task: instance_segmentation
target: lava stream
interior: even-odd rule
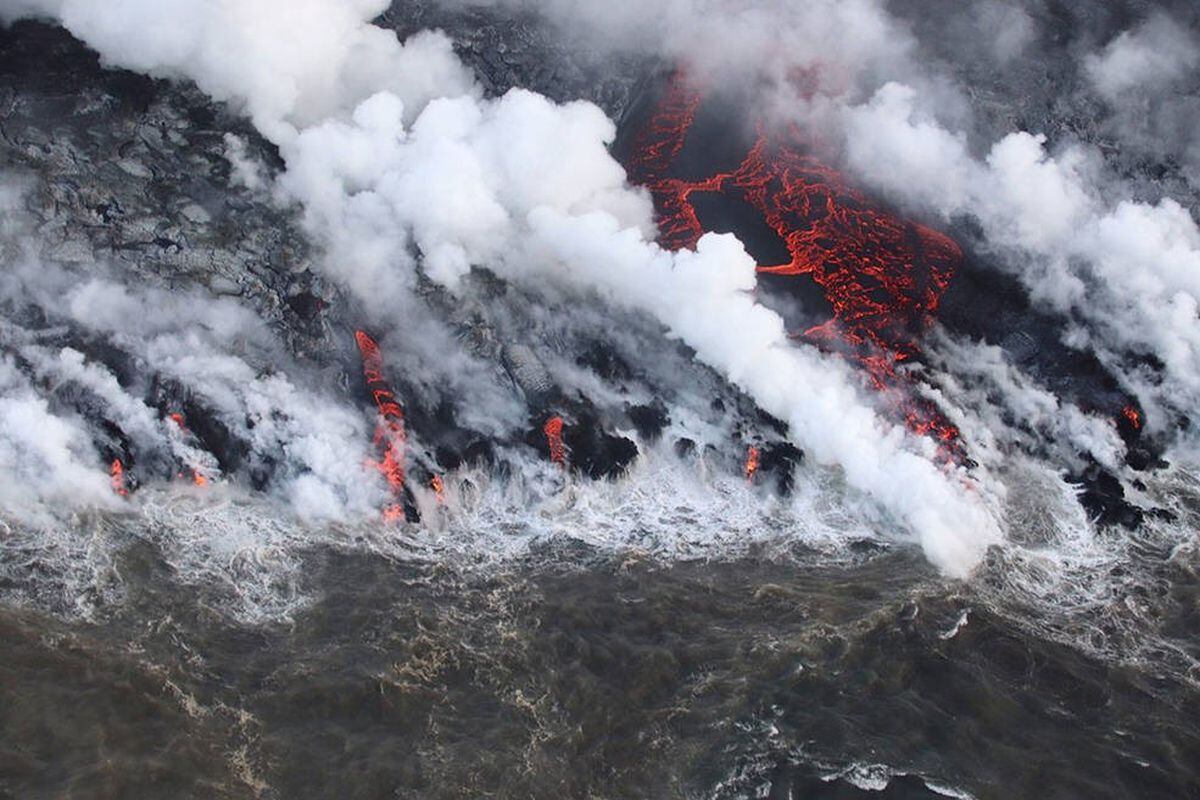
[[[564,468],[567,464],[566,453],[566,447],[563,439],[564,421],[561,416],[552,416],[545,424],[543,429],[547,442],[551,461]]]
[[[758,447],[752,446],[748,448],[746,462],[745,460],[744,471],[747,481],[753,482],[759,470],[761,462],[761,453]]]
[[[114,459],[111,464],[110,469],[110,482],[113,492],[119,496],[126,497],[130,494],[126,482],[124,465],[120,459]]]
[[[185,437],[191,437],[191,431],[187,428],[186,420],[183,414],[178,412],[172,412],[166,416],[178,429]],[[209,483],[209,478],[202,472],[200,468],[194,465],[189,465],[192,483],[199,488],[207,487]],[[179,474],[181,478],[185,476]]]
[[[362,359],[364,380],[379,413],[374,440],[375,445],[380,454],[380,460],[370,462],[386,479],[395,502],[384,510],[384,517],[389,521],[399,521],[405,519],[405,459],[407,438],[404,413],[384,375],[382,356],[376,342],[365,331],[358,330],[354,336]]]

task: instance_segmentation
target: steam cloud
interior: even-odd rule
[[[401,305],[418,268],[453,292],[472,266],[486,266],[512,280],[600,292],[613,302],[651,314],[769,412],[787,421],[795,438],[819,462],[841,466],[848,484],[870,495],[918,536],[929,557],[950,574],[965,575],[1002,535],[986,498],[932,463],[933,446],[879,419],[844,364],[791,342],[778,315],[753,301],[754,263],[732,236],[705,236],[695,252],[668,253],[653,243],[652,208],[646,194],[630,188],[608,149],[616,130],[599,110],[585,103],[558,105],[524,90],[486,101],[442,33],[421,33],[403,44],[369,22],[388,6],[379,0],[100,2],[93,0],[24,0],[6,5],[5,19],[36,13],[54,18],[116,66],[194,81],[211,96],[243,108],[260,132],[278,146],[288,167],[275,189],[302,205],[308,229],[328,250],[327,267],[381,317]],[[1075,338],[1113,360],[1130,347],[1157,354],[1167,364],[1168,387],[1130,379],[1147,405],[1160,408],[1200,398],[1200,329],[1195,323],[1200,269],[1200,230],[1179,203],[1114,202],[1098,194],[1090,160],[1080,150],[1048,155],[1043,139],[1023,132],[1006,137],[982,160],[971,154],[965,137],[926,112],[919,97],[939,95],[939,82],[913,66],[914,41],[872,0],[793,5],[767,2],[737,7],[679,0],[655,8],[651,25],[644,3],[600,6],[562,0],[543,9],[635,46],[641,37],[664,35],[669,53],[710,53],[700,69],[750,63],[778,84],[790,66],[822,63],[823,91],[804,110],[841,130],[849,163],[881,189],[949,215],[969,213],[980,218],[992,240],[1022,254],[1011,261],[1038,300],[1088,321]],[[309,403],[295,416],[318,415],[337,436],[308,438],[298,429],[253,430],[273,447],[295,449],[308,467],[294,494],[317,515],[322,508],[369,501],[323,465],[361,463],[349,442],[365,439],[354,422],[334,409],[319,409],[291,384],[248,376],[238,364],[197,359],[180,338],[169,338],[147,354],[182,375],[199,371],[215,382],[214,401],[232,408],[259,403]],[[1192,66],[1185,56],[1145,59],[1137,36],[1115,42],[1088,67],[1101,92],[1128,90],[1114,75],[1121,63],[1137,63],[1141,81],[1173,79]],[[62,464],[77,451],[76,435],[62,428],[37,457]],[[1025,46],[1029,33],[1019,30],[998,46],[997,58],[1011,58]],[[85,319],[104,325],[85,293],[75,295]],[[40,412],[15,386],[10,392],[26,416]],[[907,85],[882,80],[892,73],[907,76]],[[22,446],[16,437],[2,440],[9,451]],[[115,296],[115,305],[146,300]]]

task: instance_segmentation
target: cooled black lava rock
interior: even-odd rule
[[[600,341],[591,341],[576,359],[577,364],[591,369],[598,375],[608,381],[617,383],[631,381],[634,376],[632,368],[610,344]]]
[[[513,13],[512,5],[479,3],[447,3],[436,0],[395,0],[375,24],[394,29],[402,39],[421,30],[437,28],[452,34],[457,55],[473,69],[488,96],[499,96],[514,88],[529,89],[559,102],[587,99],[602,108],[615,120],[620,120],[635,100],[640,79],[647,69],[647,59],[640,56],[596,52],[589,48],[567,45],[554,25],[535,13]]]
[[[1085,509],[1100,526],[1119,525],[1131,530],[1138,528],[1144,520],[1146,511],[1128,502],[1125,497],[1125,491],[1119,480],[1109,472],[1094,464],[1084,470],[1081,474],[1069,477],[1071,481],[1081,486],[1080,501]]]
[[[178,422],[189,434],[195,437],[204,449],[215,457],[222,471],[226,473],[235,473],[245,464],[252,451],[250,444],[236,434],[230,428],[203,399],[177,381],[157,377],[150,389],[150,404],[159,410],[163,416],[178,415]],[[262,470],[266,465],[259,465]]]
[[[568,449],[570,461],[574,467],[592,479],[613,478],[622,475],[639,453],[635,443],[628,439],[608,433],[592,420],[583,420],[579,424],[567,426],[564,431],[564,441]]]
[[[804,455],[802,451],[789,442],[783,441],[764,445],[760,450],[760,471],[766,473],[774,475],[779,492],[783,494],[789,494],[794,487],[795,469],[803,462]]]
[[[627,413],[642,440],[648,442],[654,442],[661,438],[663,429],[671,422],[666,406],[660,401],[656,400],[649,404],[630,407]]]
[[[477,437],[453,443],[444,443],[438,446],[435,451],[435,457],[438,464],[445,470],[454,470],[466,465],[478,465],[491,466],[496,463],[496,455],[494,445],[484,437]]]
[[[684,437],[677,439],[674,443],[673,448],[676,456],[682,459],[691,459],[695,457],[697,450],[697,443],[691,438]]]
[[[597,415],[588,409],[576,413],[575,421],[563,421],[561,436],[565,451],[566,465],[572,470],[595,480],[618,477],[624,473],[639,453],[636,444],[629,439],[607,432]],[[523,440],[535,449],[544,458],[553,459],[548,436],[543,424],[528,429]]]
[[[169,289],[204,287],[216,295],[238,296],[281,335],[294,352],[318,360],[331,352],[324,323],[338,293],[311,270],[310,248],[293,211],[279,208],[263,193],[255,193],[235,180],[229,158],[229,135],[242,142],[246,155],[269,171],[281,168],[278,153],[239,114],[203,95],[196,87],[102,67],[97,55],[60,28],[34,22],[19,22],[0,31],[0,168],[37,177],[25,202],[36,223],[42,258],[80,267],[106,262],[132,279]]]

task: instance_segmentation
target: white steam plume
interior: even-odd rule
[[[978,218],[1004,261],[1022,278],[1036,301],[1086,324],[1073,330],[1070,344],[1093,351],[1116,370],[1151,414],[1151,427],[1165,423],[1169,410],[1188,412],[1200,402],[1200,325],[1197,320],[1200,232],[1191,213],[1172,198],[1152,203],[1128,199],[1119,182],[1102,175],[1100,154],[1076,145],[1050,151],[1040,132],[1016,131],[994,143],[981,157],[969,142],[971,119],[964,112],[963,91],[920,62],[919,45],[906,25],[873,0],[795,4],[768,0],[673,0],[655,5],[624,0],[601,4],[577,0],[439,0],[443,6],[504,5],[537,10],[593,47],[629,48],[664,57],[715,75],[728,74],[745,92],[747,72],[773,90],[773,110],[823,132],[844,146],[849,165],[862,180],[902,203],[919,205],[948,217],[965,214]],[[1162,11],[1153,13],[1082,61],[1083,75],[1113,115],[1104,129],[1147,152],[1181,160],[1194,185],[1200,185],[1200,101],[1193,87],[1200,70],[1200,37]],[[1001,63],[1019,55],[1038,35],[1033,18],[1019,3],[991,0],[965,12],[967,30],[944,28],[966,54],[988,46]],[[1121,363],[1122,353],[1156,356],[1167,365],[1164,384]],[[787,75],[797,67],[806,68],[803,98],[788,84]]]
[[[40,524],[48,521],[47,508],[87,505],[98,507],[116,507],[116,501],[105,473],[94,468],[99,460],[82,421],[55,414],[7,356],[0,356],[0,472],[4,477],[0,482],[0,508],[25,523]]]
[[[1030,290],[1035,301],[1089,324],[1075,330],[1071,344],[1094,350],[1102,359],[1115,364],[1125,351],[1156,355],[1165,365],[1166,381],[1159,385],[1133,371],[1120,370],[1151,414],[1151,424],[1164,422],[1163,409],[1188,411],[1200,401],[1200,320],[1196,317],[1200,295],[1200,229],[1186,208],[1168,197],[1154,204],[1110,197],[1097,173],[1098,157],[1079,146],[1052,155],[1046,151],[1046,137],[1020,132],[1006,136],[980,161],[969,153],[965,134],[955,133],[917,110],[912,88],[889,83],[864,104],[841,108],[848,159],[855,170],[883,191],[922,204],[946,216],[969,213],[981,221],[988,236]]]
[[[1161,12],[1131,30],[1121,33],[1099,53],[1086,56],[1084,64],[1086,73],[1102,96],[1111,101],[1125,100],[1129,92],[1148,89],[1153,90],[1179,80],[1200,65],[1200,42],[1194,32],[1186,30]]]
[[[212,95],[245,106],[259,130],[278,145],[288,166],[279,188],[304,205],[309,227],[328,247],[341,275],[378,310],[385,287],[407,283],[413,244],[423,253],[428,273],[452,288],[467,269],[478,264],[533,283],[549,279],[604,292],[618,302],[651,312],[770,412],[788,421],[796,438],[819,462],[840,464],[850,485],[869,494],[918,536],[929,557],[950,574],[966,575],[1001,534],[979,495],[966,490],[962,476],[945,474],[928,459],[934,445],[913,442],[903,429],[883,422],[859,396],[854,379],[842,365],[790,342],[780,317],[753,301],[754,265],[736,239],[707,236],[696,253],[667,254],[651,241],[651,207],[645,194],[627,187],[623,171],[606,150],[616,131],[600,111],[583,103],[558,106],[529,92],[515,91],[497,101],[480,101],[444,37],[427,33],[404,45],[368,23],[384,4],[309,0],[305,2],[129,2],[118,5],[85,0],[48,1],[38,5],[117,66],[191,78]],[[869,14],[861,21],[876,20],[873,3],[823,4]]]

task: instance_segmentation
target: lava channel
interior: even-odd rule
[[[376,406],[378,414],[374,443],[380,458],[369,463],[386,478],[394,502],[384,509],[383,515],[386,521],[398,521],[406,519],[405,466],[407,437],[404,412],[384,374],[382,358],[378,345],[366,332],[360,330],[354,335],[362,360],[364,379],[368,390]]]

